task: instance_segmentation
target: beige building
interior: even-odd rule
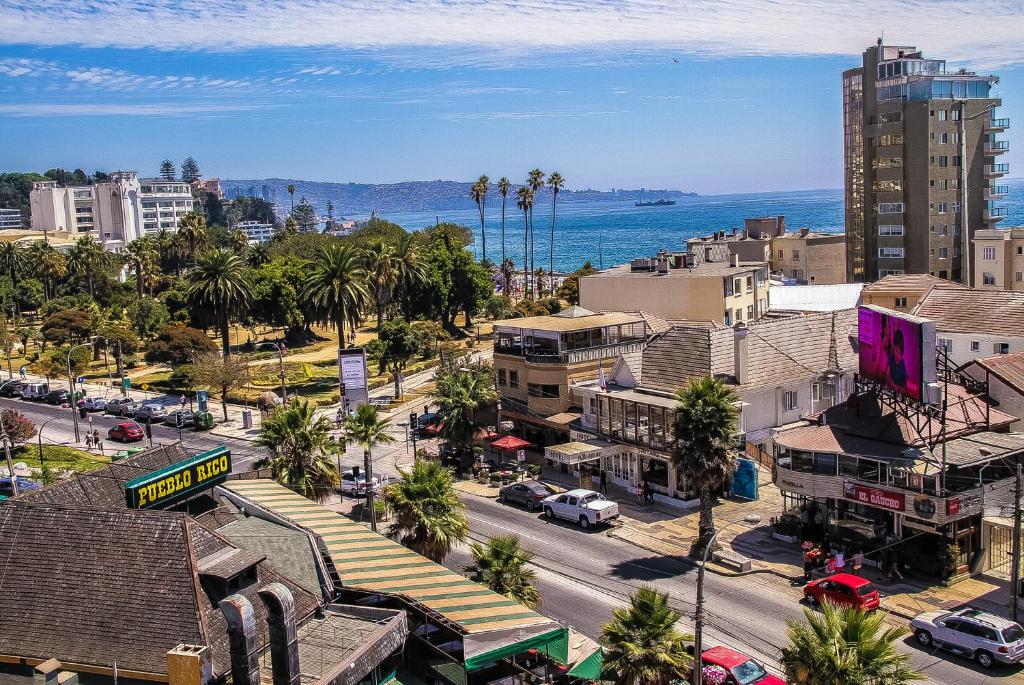
[[[581,307],[597,311],[627,311],[640,309],[668,320],[710,321],[727,325],[759,319],[768,311],[768,265],[763,262],[744,263],[735,255],[728,259],[712,254],[661,252],[657,257],[632,261],[580,279],[579,287]]]
[[[945,350],[954,366],[959,367],[976,359],[994,355],[1024,352],[1024,292],[959,288],[947,284],[929,289],[911,313],[934,322],[937,346]]]
[[[599,365],[608,371],[619,353],[639,351],[656,329],[667,330],[668,323],[643,313],[608,312],[598,313],[579,307],[571,307],[557,314],[499,321],[494,324],[495,343],[493,360],[498,391],[502,402],[501,419],[513,421],[524,437],[541,443],[556,442],[568,435],[568,424],[581,416],[569,391],[570,384],[599,378]]]
[[[983,289],[999,289],[1024,291],[1024,227],[1009,227],[1005,229],[994,229],[978,230],[975,235],[975,261],[976,287]]]
[[[937,286],[948,288],[964,288],[959,285],[943,279],[924,274],[888,275],[875,282],[865,285],[861,292],[861,305],[874,305],[902,312],[908,312],[918,304],[931,289]]]
[[[782,234],[771,239],[771,270],[773,274],[780,274],[785,278],[812,285],[830,285],[846,283],[846,255],[845,236],[841,234],[828,234],[811,232],[808,228],[801,228],[795,232]]]

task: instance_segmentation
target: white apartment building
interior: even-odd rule
[[[264,223],[253,220],[251,221],[242,221],[237,225],[237,229],[243,232],[247,235],[250,244],[266,242],[271,238],[274,232],[274,225],[270,223]]]
[[[0,230],[9,229],[18,229],[22,228],[22,218],[20,210],[13,208],[0,208]]]
[[[146,234],[156,234],[159,230],[176,231],[181,217],[193,209],[191,189],[188,183],[155,179],[138,179],[136,172],[113,172],[109,180],[89,186],[59,187],[53,180],[34,183],[30,198],[32,228],[39,231],[55,231],[72,240],[82,235],[91,235],[111,251],[118,251],[128,243]]]

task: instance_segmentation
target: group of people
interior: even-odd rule
[[[88,450],[90,451],[95,447],[103,455],[103,444],[99,429],[93,429],[92,431],[86,430],[85,442]]]
[[[831,546],[826,543],[820,545],[810,541],[806,541],[802,544],[803,552],[804,579],[809,582],[815,569],[822,568],[830,575],[837,573],[851,573],[855,575],[860,575],[864,561],[863,549],[857,548],[851,555],[845,546]]]

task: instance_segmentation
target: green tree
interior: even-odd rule
[[[185,242],[187,249],[187,254],[190,259],[195,260],[201,247],[206,241],[208,237],[208,229],[205,216],[202,212],[191,211],[180,218],[178,228],[178,233]]]
[[[322,499],[329,495],[332,488],[338,485],[340,476],[333,458],[338,448],[336,443],[330,439],[330,421],[324,416],[317,417],[314,406],[304,399],[297,399],[289,406],[278,407],[262,422],[257,443],[273,451],[273,455],[258,466],[269,466],[276,481],[308,498]]]
[[[481,232],[481,238],[482,254],[481,261],[486,263],[487,259],[486,250],[485,213],[486,198],[489,191],[490,181],[486,175],[481,175],[477,181],[471,186],[470,195],[476,204],[478,209]]]
[[[535,609],[541,604],[541,595],[535,584],[536,577],[534,572],[528,565],[534,555],[526,550],[522,549],[519,536],[514,534],[496,536],[488,540],[486,544],[470,543],[474,563],[466,567],[466,571],[472,573],[476,581],[482,583],[495,592],[505,596],[531,609]]]
[[[293,208],[290,216],[295,219],[299,232],[307,233],[311,233],[316,231],[319,221],[315,208],[303,197],[298,205]]]
[[[156,332],[156,337],[147,344],[145,357],[148,362],[164,363],[175,366],[191,363],[196,354],[213,352],[217,351],[217,346],[204,331],[186,326],[180,323],[176,323],[163,326]]]
[[[250,246],[246,251],[245,258],[248,265],[254,269],[264,265],[272,260],[265,244],[258,243]]]
[[[598,272],[589,261],[586,261],[581,268],[574,271],[571,275],[564,279],[557,291],[557,296],[573,305],[578,305],[580,300],[579,295],[579,284],[580,278]]]
[[[198,163],[192,156],[190,156],[185,158],[181,165],[181,180],[190,184],[196,181],[201,180],[202,176]]]
[[[788,682],[804,685],[899,685],[926,678],[910,668],[910,656],[899,653],[897,646],[908,631],[901,627],[885,627],[883,611],[868,613],[852,608],[840,608],[826,601],[819,612],[804,610],[804,620],[787,619],[789,645],[782,648],[782,662]]]
[[[529,265],[530,253],[530,216],[532,213],[534,194],[530,187],[526,185],[518,187],[517,193],[517,208],[524,213],[524,256],[522,264],[523,270],[523,296],[526,297],[528,293],[531,298],[533,297]]]
[[[701,548],[715,532],[712,507],[714,490],[722,486],[735,470],[735,455],[731,447],[737,427],[739,399],[735,392],[720,380],[710,377],[693,379],[687,387],[677,391],[676,420],[674,431],[678,444],[675,453],[676,468],[697,491],[700,498],[699,540]]]
[[[192,367],[192,379],[196,385],[219,391],[222,406],[224,421],[228,422],[227,399],[230,392],[247,384],[250,378],[248,362],[239,358],[232,358],[214,351],[201,353],[196,355]]]
[[[129,319],[134,325],[139,337],[148,337],[154,334],[158,329],[169,321],[170,315],[168,308],[162,301],[150,297],[139,300],[132,301],[125,309]]]
[[[127,266],[136,276],[136,293],[139,300],[143,298],[146,284],[157,269],[156,263],[159,254],[155,239],[151,236],[143,236],[127,244],[124,256]]]
[[[347,438],[353,440],[369,453],[372,462],[372,451],[376,446],[393,443],[394,439],[388,432],[390,425],[389,421],[381,417],[376,407],[370,404],[364,404],[359,405],[353,413],[347,417],[345,424],[345,433]]]
[[[394,252],[398,271],[398,282],[403,316],[407,319],[412,319],[412,301],[428,281],[427,268],[413,235],[404,232],[397,240]]]
[[[14,444],[24,443],[36,436],[37,432],[35,426],[30,419],[21,412],[10,408],[0,408],[0,427],[5,434],[10,437]]]
[[[338,345],[339,353],[347,346],[345,326],[353,320],[367,300],[366,273],[360,254],[352,247],[344,245],[332,245],[322,248],[306,283],[306,294],[311,312],[315,320],[324,324],[332,324],[336,327],[339,338]],[[341,370],[339,365],[339,382],[341,382]]]
[[[90,312],[78,309],[68,309],[55,312],[46,319],[41,327],[41,331],[46,340],[58,345],[82,342],[91,335],[95,327],[95,316]]]
[[[484,310],[491,319],[498,320],[512,318],[515,314],[515,310],[512,302],[510,298],[504,295],[492,295],[486,302],[484,306]]]
[[[401,471],[401,479],[384,490],[383,500],[395,517],[387,532],[388,536],[414,551],[438,563],[442,563],[454,545],[465,541],[468,533],[468,523],[465,512],[465,506],[458,497],[451,471],[434,460],[418,460],[409,471]]]
[[[44,296],[48,298],[55,297],[57,284],[67,276],[67,262],[65,256],[45,242],[36,242],[28,250],[28,258],[33,267],[35,273],[43,283]]]
[[[67,259],[69,274],[86,279],[90,297],[95,297],[94,276],[103,268],[109,266],[112,262],[112,255],[104,250],[101,244],[88,234],[79,238],[68,252]]]
[[[306,324],[303,296],[304,282],[310,269],[310,263],[306,260],[292,256],[278,258],[263,264],[252,270],[252,303],[249,317],[252,323],[288,330],[299,330]]]
[[[226,250],[213,250],[202,255],[194,267],[188,273],[188,296],[193,306],[211,308],[219,324],[223,353],[226,358],[230,355],[230,334],[229,323],[232,315],[243,316],[251,299],[251,286],[249,276],[244,263],[236,254]]]
[[[334,205],[329,199],[326,203],[325,208],[327,217],[326,224],[326,228],[329,230],[333,229],[334,225]]]
[[[24,246],[20,243],[14,241],[0,243],[0,271],[9,277],[12,285],[16,288],[19,283],[19,276],[27,271],[28,258]],[[18,305],[17,298],[15,298],[16,306],[16,313],[18,310]]]
[[[685,681],[691,660],[685,645],[691,639],[675,627],[682,614],[670,607],[668,594],[659,592],[654,587],[642,586],[630,598],[629,607],[613,609],[613,618],[602,627],[601,642],[604,648],[604,672],[602,679],[622,685],[667,685],[674,681]]]
[[[169,159],[164,159],[160,164],[159,177],[164,180],[171,181],[176,180],[176,168],[173,162]]]
[[[436,375],[436,384],[433,396],[439,407],[438,411],[442,425],[441,437],[451,443],[457,450],[464,451],[470,448],[477,431],[484,426],[480,421],[480,413],[497,402],[497,394],[495,390],[493,378],[493,369],[486,363],[467,364],[465,359],[455,359],[446,367],[440,367]]]
[[[237,255],[242,256],[248,247],[248,236],[244,231],[238,230],[231,231],[231,237],[232,249]]]
[[[15,350],[18,337],[14,330],[12,330],[5,318],[0,317],[0,350],[7,362],[8,374],[9,379],[13,377],[12,357]]]
[[[540,190],[545,186],[545,173],[538,168],[535,168],[528,173],[527,183],[532,193],[532,198],[538,197]],[[529,249],[529,270],[531,274],[536,272],[535,232],[534,228],[533,213],[534,205],[531,201],[529,211],[530,240]],[[536,288],[532,288],[530,293],[533,293]],[[527,265],[524,261],[524,269]]]
[[[136,324],[128,318],[124,317],[119,318],[111,317],[98,328],[97,333],[104,341],[105,349],[109,350],[114,356],[118,375],[123,376],[125,358],[137,352],[141,346],[141,342],[135,331]]]
[[[381,242],[373,242],[365,251],[363,257],[369,285],[372,292],[377,319],[377,325],[378,331],[383,325],[387,308],[393,297],[401,275],[401,263],[391,246]]]
[[[394,375],[396,400],[401,397],[401,383],[402,373],[410,360],[415,356],[419,347],[417,337],[407,320],[398,318],[391,320],[379,328],[378,337],[381,347],[378,373],[383,373],[390,369]]]
[[[32,311],[37,310],[45,301],[45,294],[42,282],[34,278],[24,278],[15,283],[14,296],[18,311]]]
[[[549,266],[548,273],[552,280],[552,286],[551,291],[554,291],[553,285],[554,281],[554,256],[556,213],[558,195],[564,187],[564,180],[559,172],[552,172],[548,178],[548,184],[552,193],[552,206],[551,227],[549,247]]]
[[[289,193],[291,202],[291,213],[294,213],[294,207],[295,209],[294,200],[294,195],[296,191],[296,188],[294,184],[287,184],[287,192]]]
[[[511,188],[511,183],[509,179],[503,176],[499,180],[497,185],[502,201],[501,226],[502,263],[503,265],[506,260],[506,243],[505,239],[506,213],[507,198]]]

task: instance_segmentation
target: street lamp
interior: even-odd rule
[[[706,543],[698,573],[695,618],[694,641],[694,685],[702,685],[702,636],[704,619],[703,614],[704,595],[703,588],[707,558],[717,537],[725,530],[734,525],[741,523],[756,525],[762,520],[761,516],[756,514],[749,514],[740,521],[735,521],[717,530]]]
[[[38,445],[40,465],[42,466],[44,462],[44,458],[42,438],[42,432],[46,425],[53,420],[59,418],[59,416],[55,416],[48,419],[42,423],[37,431]]]
[[[71,368],[71,354],[76,349],[84,347],[92,347],[93,341],[76,345],[70,348],[67,355],[67,370],[70,390],[69,403],[72,413],[75,438],[76,443],[81,442],[77,407],[75,399],[75,385]]]
[[[405,440],[406,452],[408,455],[409,449],[409,422],[405,421],[400,421],[397,425],[405,429]]]

